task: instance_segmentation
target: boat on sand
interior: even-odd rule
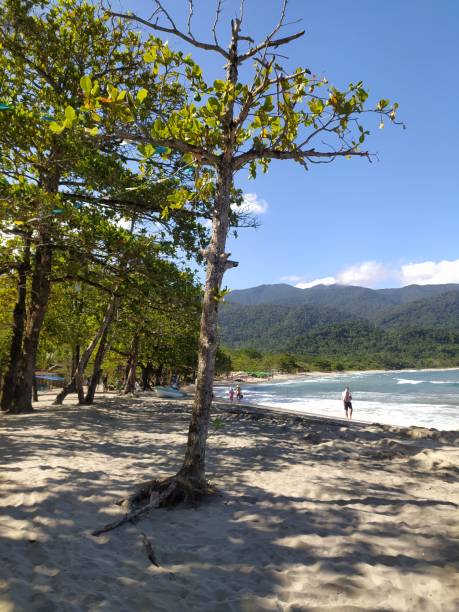
[[[159,397],[164,398],[172,398],[174,399],[186,397],[186,393],[175,388],[171,387],[155,386],[153,390],[155,394]]]

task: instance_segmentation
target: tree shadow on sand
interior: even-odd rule
[[[303,421],[287,417],[257,417],[253,414],[230,415],[219,413],[219,429],[211,428],[208,459],[209,476],[220,488],[219,493],[197,509],[156,510],[140,521],[95,539],[90,531],[120,515],[121,509],[114,503],[132,490],[132,484],[154,476],[172,475],[180,466],[186,439],[189,405],[113,399],[106,408],[58,407],[0,421],[4,435],[0,439],[3,505],[0,523],[0,602],[14,610],[207,611],[253,612],[261,610],[380,610],[416,609],[447,610],[457,584],[459,542],[455,528],[458,506],[445,495],[426,497],[416,487],[440,482],[446,486],[454,475],[454,465],[440,464],[427,475],[418,455],[452,448],[457,434],[412,440],[404,430]],[[151,541],[159,567],[152,565],[145,552],[145,537]],[[442,589],[443,601],[435,601],[435,585]],[[17,471],[28,484],[17,489]],[[39,427],[47,427],[53,433],[39,434]],[[172,445],[172,438],[179,433],[181,442]]]

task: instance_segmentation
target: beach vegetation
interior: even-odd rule
[[[78,390],[80,403],[84,399],[81,391],[83,374],[96,348],[98,361],[103,360],[111,324],[117,315],[122,289],[141,291],[142,281],[134,282],[135,274],[149,262],[154,263],[147,274],[158,277],[161,259],[173,258],[178,246],[186,257],[202,246],[206,230],[193,215],[178,214],[166,219],[162,203],[176,191],[181,181],[174,168],[170,170],[171,179],[158,182],[142,173],[140,159],[136,161],[127,145],[118,140],[97,141],[95,126],[77,131],[69,130],[77,121],[76,111],[88,93],[98,92],[97,74],[110,80],[111,93],[120,105],[124,97],[120,87],[128,84],[147,85],[155,79],[143,61],[144,49],[139,39],[124,22],[113,19],[94,5],[78,0],[31,3],[7,0],[0,15],[0,97],[6,108],[0,113],[1,179],[0,215],[2,248],[1,269],[2,278],[14,279],[15,299],[2,327],[7,329],[2,358],[3,391],[1,401],[2,411],[12,414],[32,411],[33,376],[40,350],[40,339],[53,291],[77,284],[89,285],[98,289],[103,297],[94,304],[94,314],[103,302],[105,311],[85,349],[78,358],[71,388]],[[126,111],[120,107],[112,121],[126,118]],[[95,109],[89,109],[92,119],[97,123]],[[136,227],[136,231],[126,231],[122,225]],[[155,103],[152,94],[144,106]],[[76,356],[81,347],[77,341],[74,347]],[[165,286],[170,282],[166,273],[163,279]],[[64,119],[59,123],[57,119],[62,110]],[[77,335],[74,329],[68,337]],[[165,173],[163,161],[160,172]]]

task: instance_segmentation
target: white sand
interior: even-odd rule
[[[0,611],[57,611],[164,612],[347,611],[427,611],[456,612],[459,608],[459,433],[437,434],[424,430],[309,422],[284,416],[220,415],[225,427],[211,430],[208,455],[208,478],[220,488],[220,494],[198,509],[156,510],[142,520],[95,539],[89,531],[121,515],[122,511],[114,502],[132,491],[132,484],[153,477],[171,475],[179,468],[186,439],[189,403],[162,400],[105,398],[91,408],[41,406],[35,414],[0,418],[1,509],[0,520]],[[144,549],[142,531],[151,540],[159,567],[150,564]]]

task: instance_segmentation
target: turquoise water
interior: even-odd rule
[[[443,429],[459,429],[459,369],[452,370],[410,370],[383,372],[359,372],[350,374],[312,375],[275,383],[270,382],[253,385],[243,385],[244,402],[248,402],[319,415],[345,417],[340,395],[346,384],[350,387],[353,397],[354,418],[359,420],[405,426],[415,425]],[[220,397],[227,397],[227,388],[217,387],[214,392]]]

